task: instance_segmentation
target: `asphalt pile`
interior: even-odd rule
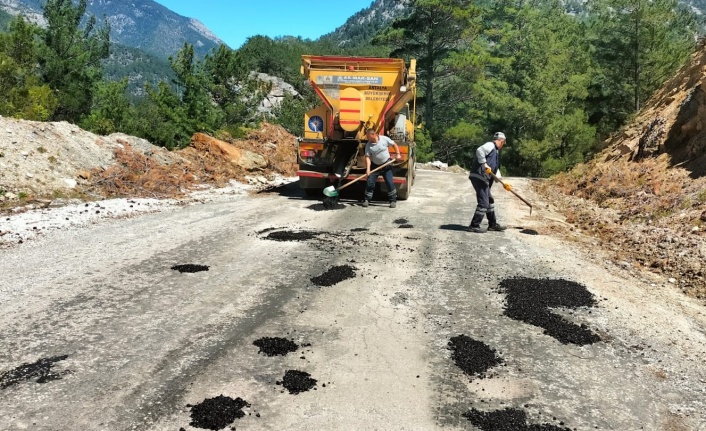
[[[356,276],[354,267],[349,265],[341,265],[332,267],[320,276],[311,278],[312,283],[318,286],[325,287],[332,286],[345,280],[357,277]]]
[[[308,209],[319,212],[322,211],[326,211],[344,209],[346,205],[335,202],[327,204],[323,203],[314,204],[307,207]]]
[[[201,403],[195,406],[187,405],[187,407],[191,407],[191,416],[192,422],[189,424],[193,427],[212,430],[216,431],[222,429],[231,424],[237,419],[244,417],[245,413],[242,409],[250,406],[246,401],[240,398],[233,399],[227,396],[219,395],[218,397],[206,399]]]
[[[284,356],[297,350],[299,346],[292,340],[278,337],[263,337],[253,342],[254,345],[260,348],[259,352],[271,357],[276,356]]]
[[[503,359],[496,354],[496,350],[492,349],[484,343],[473,339],[465,335],[460,335],[449,339],[448,347],[452,352],[452,359],[456,364],[460,368],[469,376],[478,376],[481,378],[485,377],[484,373],[491,368],[503,363]]]
[[[587,345],[600,341],[600,337],[589,330],[587,326],[583,324],[579,326],[550,311],[550,309],[559,307],[571,309],[577,309],[581,307],[592,307],[596,305],[594,297],[584,286],[578,283],[562,279],[543,279],[521,278],[504,279],[500,284],[500,288],[507,296],[504,314],[510,318],[543,328],[545,334],[550,336],[565,344]]]
[[[181,273],[194,273],[208,271],[210,267],[205,265],[191,264],[183,264],[181,265],[175,265],[170,268],[173,270],[178,271]]]
[[[462,415],[467,419],[475,426],[484,431],[569,431],[571,429],[550,424],[528,424],[526,412],[517,409],[505,408],[507,409],[490,412],[485,412],[474,409],[472,409]]]
[[[36,383],[42,384],[61,379],[63,375],[71,373],[69,370],[58,372],[52,370],[55,364],[67,359],[69,355],[64,355],[47,358],[43,358],[33,363],[26,363],[12,370],[5,372],[0,375],[0,389],[5,389],[21,382],[36,379]]]
[[[309,373],[293,370],[288,370],[283,378],[282,382],[276,382],[277,384],[282,386],[289,391],[289,393],[294,395],[311,390],[316,386],[317,380],[313,379]]]
[[[270,240],[282,242],[302,241],[306,241],[311,240],[324,233],[323,232],[307,231],[291,231],[287,230],[285,231],[278,231],[269,233],[265,238]]]

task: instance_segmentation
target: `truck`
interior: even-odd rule
[[[394,183],[400,200],[406,200],[410,195],[415,176],[415,146],[414,137],[416,113],[416,60],[412,59],[408,68],[403,59],[359,57],[302,55],[301,71],[321,101],[319,105],[304,114],[304,135],[299,137],[297,148],[299,185],[309,195],[319,195],[322,189],[331,185],[338,187],[365,174],[366,168],[364,149],[367,141],[366,130],[371,128],[395,141],[399,146],[402,159],[393,164]],[[383,179],[377,178],[380,191],[387,192]]]

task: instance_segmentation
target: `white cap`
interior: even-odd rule
[[[506,138],[505,134],[501,132],[496,132],[493,137],[494,140],[501,140],[499,139],[505,140]]]

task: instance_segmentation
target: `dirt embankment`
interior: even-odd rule
[[[232,180],[243,182],[257,182],[264,185],[276,175],[293,176],[296,170],[296,138],[278,126],[266,123],[243,140],[219,140],[203,134],[194,135],[190,146],[182,150],[172,152],[153,145],[142,139],[122,134],[98,136],[66,122],[52,123],[33,122],[0,117],[0,206],[8,207],[39,199],[43,201],[68,197],[177,197],[199,185],[223,185]]]
[[[569,222],[598,238],[601,247],[611,252],[617,262],[624,266],[637,267],[662,275],[685,292],[699,298],[706,299],[706,122],[706,48],[702,48],[683,69],[652,97],[635,119],[608,142],[608,147],[592,161],[556,177],[539,187],[541,192],[560,205]]]

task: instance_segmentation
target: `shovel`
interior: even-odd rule
[[[326,187],[323,191],[324,195],[330,198],[337,198],[339,195],[339,191],[362,179],[366,178],[370,175],[367,174],[354,179],[348,183],[336,189],[333,185]],[[395,160],[391,160],[380,166],[370,172],[371,175],[374,172],[378,171],[393,163]]]
[[[532,209],[533,207],[531,203],[517,193],[511,188],[508,190],[527,205],[529,206],[530,210],[530,216],[532,213]],[[497,181],[505,187],[506,187],[506,184],[499,178],[494,174],[491,172],[488,173]]]

